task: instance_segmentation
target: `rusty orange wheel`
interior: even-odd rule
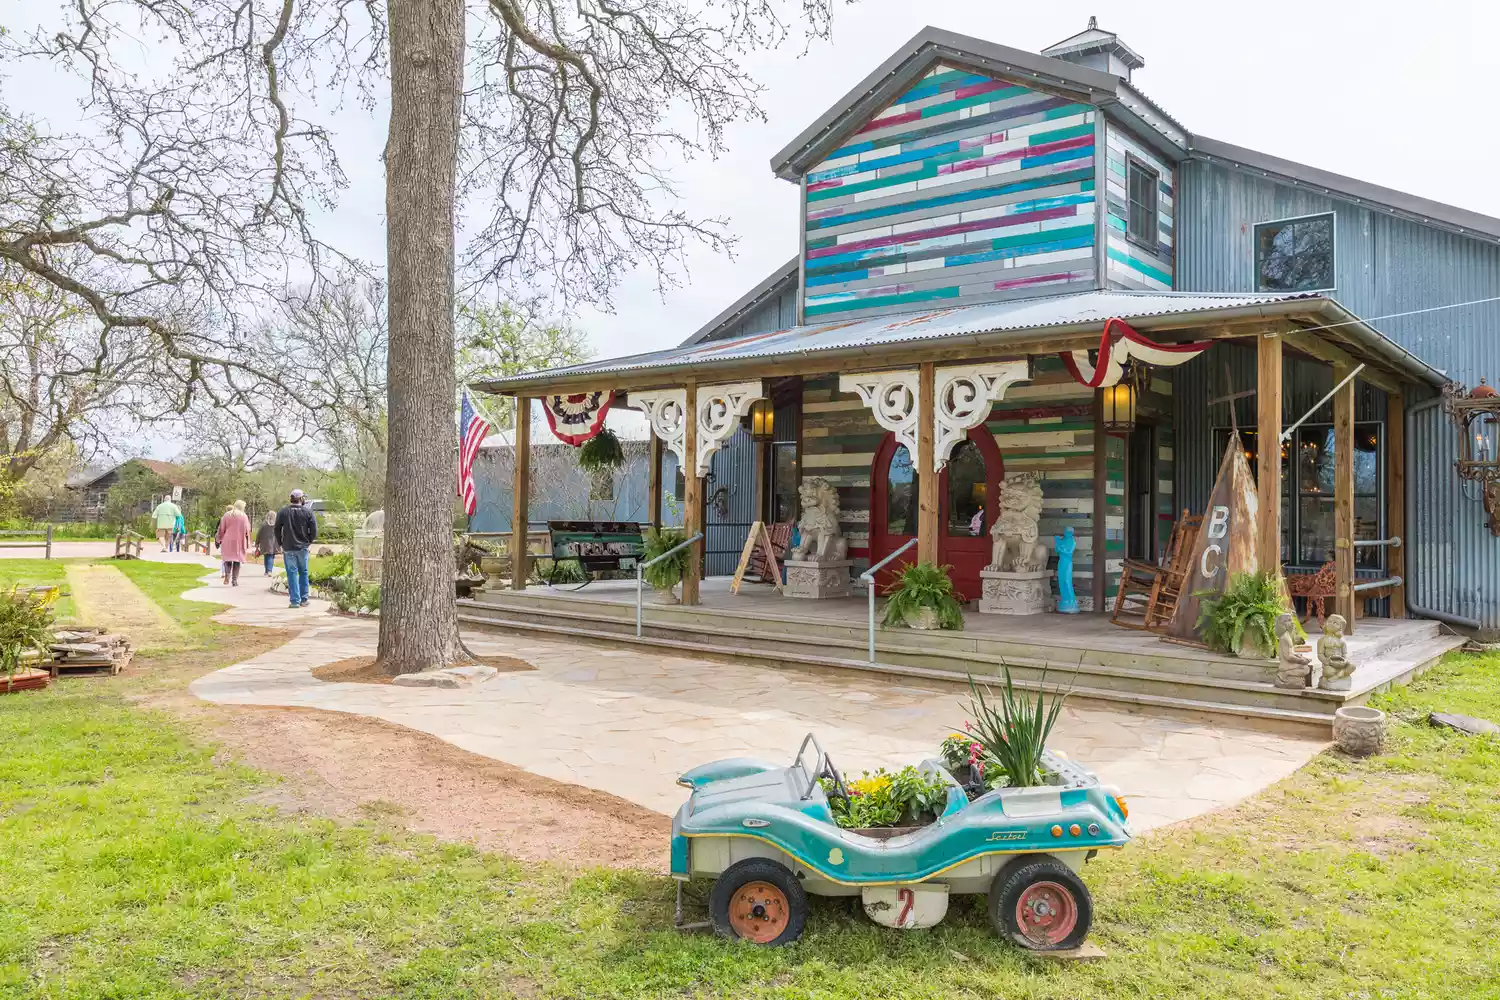
[[[806,921],[808,906],[805,892],[800,882],[785,866],[766,858],[750,858],[732,865],[720,875],[710,895],[710,913],[716,928],[723,936],[738,938],[757,945],[784,945],[800,937]]]
[[[759,944],[771,943],[783,933],[790,920],[789,904],[785,894],[775,886],[765,882],[756,881],[747,883],[734,893],[729,906],[729,924],[738,937]]]
[[[1064,950],[1078,947],[1086,938],[1092,919],[1092,901],[1086,886],[1076,873],[1054,858],[1032,855],[1015,860],[997,874],[990,892],[989,911],[996,930],[1024,948],[1041,951]]]

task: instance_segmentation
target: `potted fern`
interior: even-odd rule
[[[612,471],[626,463],[622,445],[617,435],[606,426],[578,448],[577,459],[578,466],[585,471],[594,474]]]
[[[929,561],[907,565],[886,592],[889,597],[885,609],[883,624],[888,626],[903,625],[910,628],[931,630],[936,629],[962,630],[964,626],[961,606],[956,597],[947,566],[939,566]]]
[[[1231,577],[1222,595],[1202,595],[1197,625],[1201,636],[1210,649],[1252,659],[1272,658],[1276,648],[1275,619],[1289,608],[1279,575],[1270,571],[1260,571],[1255,573],[1239,573]]]
[[[685,547],[672,555],[643,568],[642,577],[657,593],[657,602],[665,604],[680,603],[674,588],[681,582],[688,566],[690,550]],[[643,536],[644,546],[642,557],[643,564],[659,558],[685,541],[685,535],[680,529],[665,527],[657,528],[653,527],[646,530]]]

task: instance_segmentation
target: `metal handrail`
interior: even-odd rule
[[[1351,590],[1355,593],[1387,587],[1394,587],[1403,585],[1404,581],[1400,575],[1385,579],[1370,581],[1363,583],[1354,585]]]
[[[917,543],[918,539],[912,538],[879,562],[860,575],[859,579],[867,583],[868,607],[868,662],[872,664],[876,663],[875,632],[875,573],[883,568]]]
[[[1398,535],[1391,538],[1384,539],[1355,540],[1353,544],[1355,548],[1364,548],[1388,546],[1395,548],[1399,548],[1403,545],[1402,540]]]
[[[643,570],[675,554],[685,548],[704,538],[704,532],[699,532],[658,556],[646,561],[637,563],[636,568],[637,593],[636,600],[635,636],[642,637],[643,599]]]

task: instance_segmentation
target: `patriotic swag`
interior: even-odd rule
[[[477,509],[477,491],[473,475],[473,466],[483,440],[491,428],[489,421],[477,410],[466,389],[462,395],[459,428],[459,455],[457,493],[462,499],[466,514],[472,516]]]
[[[560,441],[576,447],[580,446],[597,434],[602,427],[611,402],[611,393],[604,391],[563,395],[554,394],[543,396],[541,400],[552,432]]]
[[[1153,365],[1169,367],[1185,363],[1210,347],[1211,341],[1176,344],[1159,344],[1139,333],[1119,318],[1111,318],[1105,323],[1095,364],[1090,363],[1089,350],[1076,350],[1059,354],[1067,369],[1077,382],[1093,388],[1109,387],[1118,383],[1123,375],[1126,363],[1133,359]]]

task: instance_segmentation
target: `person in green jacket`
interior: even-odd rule
[[[162,553],[166,552],[182,515],[180,508],[169,497],[165,497],[153,510],[152,516]]]

